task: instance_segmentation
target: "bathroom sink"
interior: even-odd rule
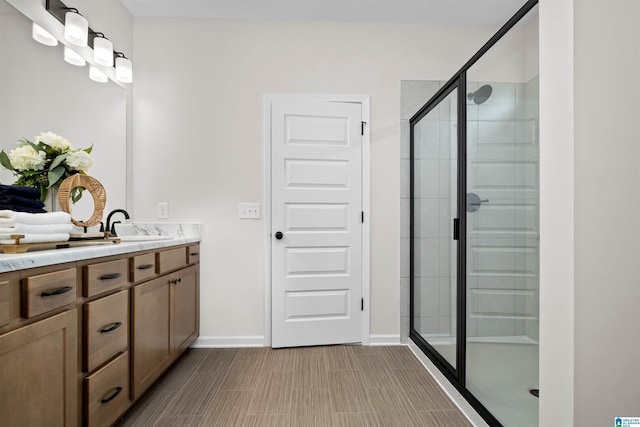
[[[121,242],[136,242],[153,241],[170,240],[174,238],[170,236],[152,235],[125,235],[123,236],[119,236]]]

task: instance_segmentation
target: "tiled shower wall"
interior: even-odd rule
[[[469,104],[469,172],[474,179],[475,191],[493,200],[469,218],[468,279],[469,337],[524,336],[537,342],[538,334],[538,154],[538,78],[523,84],[493,83],[494,91],[489,101],[482,105]],[[401,219],[401,338],[406,341],[409,331],[409,322],[410,172],[410,152],[409,119],[440,88],[442,81],[402,81],[401,88]],[[420,268],[414,264],[416,291],[415,320],[422,323],[415,328],[425,335],[446,337],[454,326],[450,308],[455,287],[447,277],[420,277]],[[421,263],[437,264],[448,258],[448,248],[441,248],[440,231],[421,223],[417,216],[414,221],[416,236],[421,239],[416,249],[426,253],[415,256]],[[440,188],[438,194],[425,194],[424,188],[416,196],[423,210],[440,213],[440,227],[451,228],[447,217],[443,223],[442,209],[447,211],[449,188]],[[432,176],[434,190],[452,181],[448,175],[448,161],[434,158],[425,169],[423,177]],[[450,143],[445,129],[440,129],[434,140],[441,145]],[[435,271],[447,272],[451,269],[440,265]],[[440,127],[450,125],[450,120],[441,120]],[[469,83],[470,92],[480,85]]]
[[[468,192],[477,194],[483,199],[489,199],[475,212],[467,215],[468,229],[467,262],[467,308],[468,314],[467,337],[517,337],[537,341],[539,262],[539,188],[538,167],[539,161],[537,87],[538,78],[525,83],[490,83],[493,89],[491,97],[483,104],[468,103],[467,146],[468,162]],[[470,93],[484,83],[468,84]]]
[[[401,342],[406,343],[409,334],[410,316],[410,209],[410,133],[409,119],[441,88],[442,82],[433,81],[402,80],[401,85],[401,190],[401,274],[400,284]]]

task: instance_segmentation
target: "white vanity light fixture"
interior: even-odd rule
[[[124,56],[124,54],[120,52],[113,52],[117,56],[115,60],[115,76],[117,81],[124,83],[132,83],[132,64],[130,60]]]
[[[108,79],[107,75],[105,74],[100,70],[92,65],[90,65],[89,70],[89,75],[90,79],[96,82],[103,83],[107,83]]]
[[[77,9],[73,8],[69,8],[65,15],[64,32],[64,38],[70,43],[82,47],[87,46],[88,38],[88,23],[87,19],[80,15]]]
[[[68,63],[77,66],[85,66],[86,64],[86,60],[76,52],[72,49],[66,46],[64,48],[64,60]]]
[[[110,67],[113,66],[114,59],[113,44],[110,40],[105,37],[103,33],[95,33],[96,35],[93,39],[94,61],[98,64]]]
[[[54,37],[47,31],[43,28],[34,22],[32,24],[32,35],[33,39],[44,45],[49,46],[57,46],[58,40]]]

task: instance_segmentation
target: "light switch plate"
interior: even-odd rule
[[[239,219],[259,219],[261,215],[260,212],[260,203],[239,203]]]
[[[165,202],[161,202],[157,204],[157,218],[160,219],[168,219],[168,203]]]

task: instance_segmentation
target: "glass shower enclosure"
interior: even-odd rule
[[[538,425],[539,181],[537,1],[529,1],[476,56],[471,59],[411,120],[411,338],[458,389],[490,425],[527,427]]]

